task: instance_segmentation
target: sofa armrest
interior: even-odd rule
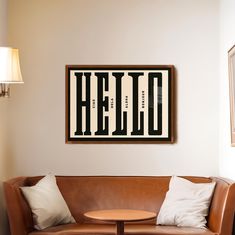
[[[30,232],[33,231],[33,223],[31,211],[27,203],[24,199],[19,187],[27,185],[26,184],[26,177],[17,177],[19,178],[12,179],[7,181],[3,183],[4,188],[5,198],[7,210],[9,221],[11,233],[11,235],[26,235]]]
[[[212,181],[216,181],[216,186],[214,194],[212,200],[209,212],[207,225],[213,232],[217,232],[220,235],[232,235],[233,231],[234,214],[235,210],[235,184],[233,181],[226,179],[218,177],[211,177]]]

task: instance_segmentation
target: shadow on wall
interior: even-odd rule
[[[7,214],[6,210],[4,197],[3,192],[3,185],[1,180],[0,182],[0,234],[3,235],[10,235],[9,225],[8,223]]]

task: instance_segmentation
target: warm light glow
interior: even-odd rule
[[[8,47],[0,47],[0,83],[23,83],[20,67],[19,60],[19,56],[18,49],[16,49]]]

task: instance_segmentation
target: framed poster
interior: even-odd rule
[[[70,65],[66,65],[66,143],[164,143],[174,143],[174,66],[170,65],[149,66],[143,65]]]
[[[230,119],[231,137],[231,145],[234,146],[235,146],[235,46],[234,46],[229,50],[228,55],[229,73],[229,84],[230,102]]]

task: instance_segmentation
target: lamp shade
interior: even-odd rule
[[[0,83],[23,83],[21,72],[20,68],[19,57],[18,49],[16,49],[8,47],[0,47]]]

